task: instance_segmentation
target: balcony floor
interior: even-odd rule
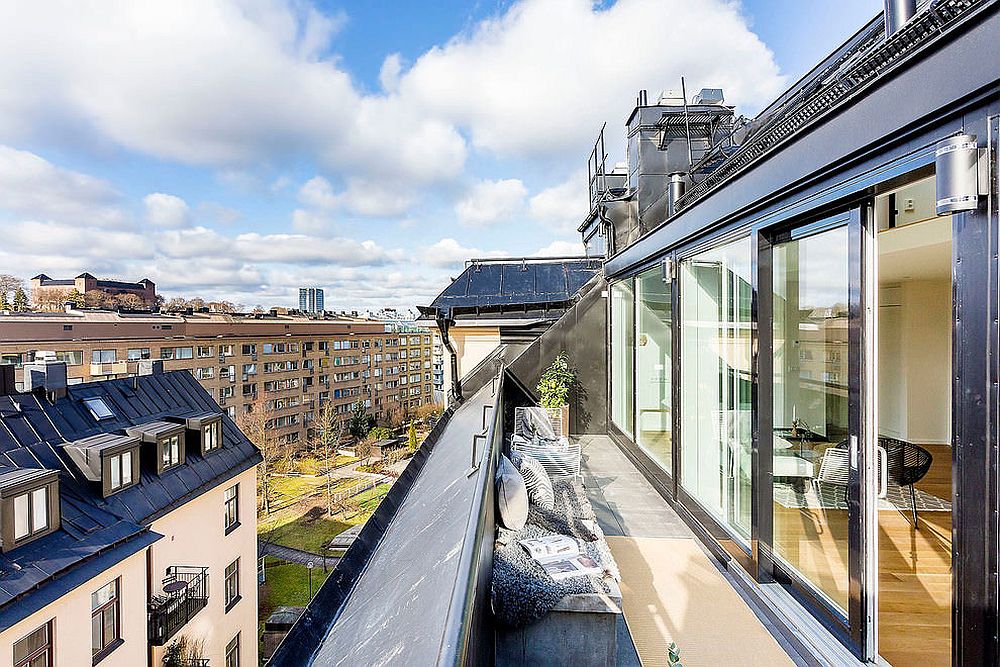
[[[695,535],[608,437],[587,435],[581,439],[584,462],[584,484],[623,576],[622,587],[625,623],[642,665],[666,665],[667,646],[673,641],[680,647],[682,663],[687,667],[718,665],[776,666],[797,664],[742,597],[716,559],[709,555]]]

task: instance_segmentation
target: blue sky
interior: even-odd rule
[[[585,210],[585,160],[600,124],[607,120],[613,147],[620,152],[622,125],[637,90],[673,88],[683,73],[692,88],[721,86],[740,111],[752,114],[880,10],[879,0],[828,3],[781,0],[626,0],[595,4],[582,0],[523,0],[519,2],[347,2],[295,0],[216,0],[186,3],[38,3],[0,6],[0,58],[13,65],[0,69],[0,235],[0,272],[65,276],[85,271],[129,279],[152,277],[167,296],[223,298],[250,306],[293,305],[300,283],[327,287],[327,307],[357,309],[425,304],[472,255],[564,254],[578,250],[575,228]]]

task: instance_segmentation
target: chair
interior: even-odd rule
[[[909,487],[911,504],[911,511],[915,528],[919,530],[919,522],[914,485],[925,477],[931,466],[933,457],[929,451],[922,447],[905,441],[881,435],[878,439],[880,453],[886,460],[886,478],[888,482],[900,487]],[[845,486],[846,491],[849,453],[848,448],[849,440],[844,440],[834,447],[825,451],[817,480],[832,484]],[[830,455],[830,462],[827,456],[833,449],[838,452]],[[824,475],[824,467],[829,468]]]
[[[908,486],[910,491],[911,509],[915,528],[919,529],[918,514],[916,506],[914,485],[926,476],[934,459],[929,451],[917,445],[893,438],[880,436],[878,440],[879,446],[885,450],[887,457],[888,480],[901,487]]]

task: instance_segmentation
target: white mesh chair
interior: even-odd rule
[[[511,441],[512,449],[522,454],[530,456],[538,460],[549,475],[554,478],[578,476],[581,470],[581,448],[579,443],[570,443],[567,438],[558,436],[553,428],[547,412],[544,408],[536,406],[515,408],[514,423],[514,434]]]

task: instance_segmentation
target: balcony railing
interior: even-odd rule
[[[152,596],[148,604],[148,633],[150,643],[155,646],[162,646],[179,631],[203,608],[207,605],[209,594],[209,579],[208,568],[186,567],[172,567],[163,581],[163,593]]]

